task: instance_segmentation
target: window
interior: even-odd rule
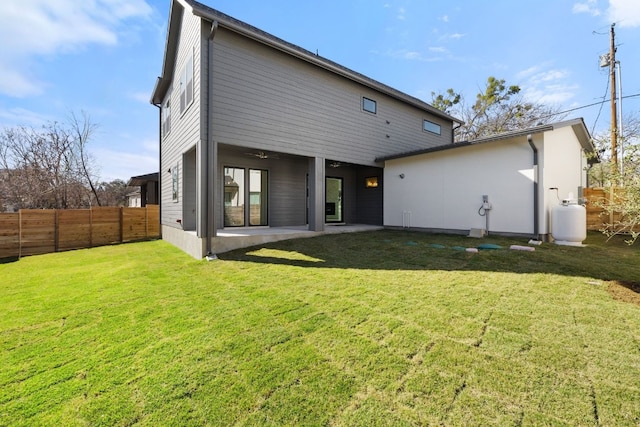
[[[365,97],[363,97],[362,100],[362,108],[363,110],[371,113],[376,114],[377,110],[377,105],[376,101]]]
[[[441,126],[437,124],[425,119],[423,122],[423,130],[426,131],[439,135],[441,135]]]
[[[166,101],[162,107],[162,125],[161,123],[162,129],[162,135],[165,136],[170,132],[171,128],[171,113],[170,94]]]
[[[173,202],[178,202],[179,194],[179,175],[178,173],[179,169],[177,163],[172,169],[171,167],[172,181],[172,198]]]
[[[182,114],[193,101],[193,94],[194,90],[193,79],[193,54],[191,54],[187,60],[186,64],[185,64],[180,76],[180,111]]]

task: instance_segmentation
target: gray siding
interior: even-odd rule
[[[199,124],[200,106],[199,90],[200,86],[200,30],[201,20],[188,13],[184,13],[182,19],[175,70],[172,80],[172,89],[166,94],[171,100],[171,132],[161,139],[162,149],[162,155],[159,173],[163,174],[161,181],[162,185],[160,190],[163,203],[161,224],[181,228],[177,220],[182,220],[185,182],[184,181],[184,171],[190,172],[190,167],[185,167],[182,161],[183,154],[196,145],[200,138],[200,128]],[[193,52],[194,58],[194,101],[181,115],[180,108],[180,74],[187,59]],[[171,194],[172,184],[171,174],[166,172],[175,165],[179,165],[180,175],[180,191],[178,203],[173,203]]]
[[[196,149],[193,148],[183,155],[183,170],[181,174],[183,178],[182,193],[182,206],[183,210],[182,215],[182,226],[184,230],[196,231],[197,205],[197,193],[196,191],[198,187],[197,182],[196,153]]]
[[[313,157],[322,157],[356,164],[373,165],[375,157],[451,143],[451,124],[429,114],[361,85],[221,28],[214,39],[212,112],[214,126],[213,135],[218,142]],[[422,131],[422,124],[424,117],[441,125],[443,131],[441,136]],[[362,96],[377,100],[377,115],[361,111]]]
[[[356,185],[356,203],[358,208],[354,222],[360,224],[383,225],[383,169],[379,168],[364,167],[357,170]],[[365,178],[374,176],[378,177],[378,188],[365,188]]]

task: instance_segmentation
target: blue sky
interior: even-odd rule
[[[598,65],[598,56],[608,51],[610,24],[616,22],[617,59],[622,63],[623,95],[640,94],[640,2],[636,0],[547,0],[525,1],[501,0],[484,1],[466,0],[202,0],[207,5],[411,95],[429,102],[432,93],[452,88],[472,100],[490,75],[518,84],[530,100],[556,105],[565,110],[601,101],[606,92],[608,73]],[[70,112],[86,112],[99,127],[89,147],[99,167],[101,180],[124,179],[158,170],[158,110],[148,102],[162,63],[170,0],[2,0],[0,6],[0,127],[38,126],[49,121],[64,121]],[[597,121],[599,106],[574,111],[568,117],[584,117],[588,128],[603,131],[609,128],[610,110],[606,103]],[[624,113],[640,111],[639,97],[623,100]]]

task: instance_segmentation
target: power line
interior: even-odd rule
[[[597,115],[592,128],[591,133],[593,135],[596,126],[602,111],[603,106],[606,101],[604,100],[606,96],[609,91],[609,85],[610,81],[611,80],[607,79],[607,83],[605,91],[605,93],[602,98],[603,98],[603,100],[600,104],[600,108]]]
[[[610,99],[605,99],[601,101],[599,101],[594,103],[581,106],[566,110],[551,114],[541,117],[541,119],[558,116],[559,115],[569,113],[578,110],[591,107],[598,105],[600,105],[606,102],[610,101]],[[640,97],[640,93],[635,94],[623,96],[622,99],[632,98],[636,97]]]

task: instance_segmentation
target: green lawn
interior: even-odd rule
[[[295,240],[224,254],[215,262],[196,261],[162,240],[29,257],[0,265],[0,425],[38,426],[289,425],[343,426],[478,425],[640,426],[640,307],[637,303],[640,274],[640,248],[590,235],[586,249],[544,244],[533,253],[503,249],[466,253],[453,247],[492,243],[507,247],[524,241],[493,238],[482,240],[396,231],[379,231]]]

